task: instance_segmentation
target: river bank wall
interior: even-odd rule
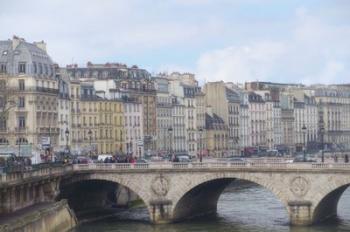
[[[6,223],[0,225],[0,232],[6,231],[21,232],[43,232],[58,231],[62,232],[69,231],[77,225],[77,220],[74,212],[70,209],[68,204],[66,200],[62,200],[53,203],[45,208],[33,211],[20,216],[13,219],[9,219]]]

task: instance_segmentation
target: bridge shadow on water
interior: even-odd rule
[[[70,207],[75,213],[78,219],[79,223],[83,223],[106,219],[107,218],[112,218],[116,221],[133,220],[149,222],[149,216],[148,211],[143,201],[132,191],[124,186],[114,182],[101,180],[86,180],[78,182],[70,183],[67,184],[63,183],[60,188],[60,193],[57,200],[63,199],[67,199]]]
[[[115,207],[115,195],[118,185],[107,181],[103,181],[75,184],[72,186],[65,186],[62,190],[61,197],[68,199],[74,210],[77,210],[78,214],[83,220],[84,213],[79,213],[88,210],[92,210],[92,215],[100,216],[107,212],[109,217],[101,220],[84,224],[78,227],[76,231],[113,231],[117,232],[126,231],[158,232],[163,231],[171,232],[200,231],[212,232],[217,231],[223,232],[230,231],[239,232],[243,231],[254,232],[268,232],[272,231],[277,232],[341,232],[350,231],[350,189],[347,189],[341,196],[338,205],[338,216],[311,227],[290,227],[289,222],[288,214],[284,205],[277,199],[273,193],[263,187],[251,182],[229,179],[231,180],[217,180],[211,183],[205,183],[193,189],[182,198],[183,202],[178,203],[191,207],[190,198],[194,204],[203,203],[202,207],[196,208],[198,214],[202,209],[207,210],[208,202],[200,202],[208,197],[217,197],[216,211],[196,217],[188,217],[175,223],[167,225],[152,225],[149,221],[149,213],[146,207],[129,208]],[[219,194],[213,193],[208,193],[208,188],[217,188]],[[103,191],[104,201],[100,200],[96,202],[91,199],[100,198]],[[96,208],[110,209],[110,211],[101,212],[97,210],[93,212]],[[91,201],[88,207],[84,205],[86,201]],[[208,206],[214,206],[212,201]],[[105,207],[94,207],[103,205]],[[195,200],[195,196],[200,196],[196,199]]]

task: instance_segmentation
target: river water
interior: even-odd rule
[[[309,227],[293,227],[289,225],[287,212],[283,206],[272,193],[260,186],[250,183],[244,183],[243,182],[230,184],[226,189],[219,199],[217,214],[198,218],[187,221],[165,225],[151,225],[148,221],[148,211],[144,208],[137,208],[121,211],[112,217],[98,221],[81,225],[74,230],[77,232],[100,232],[104,231],[111,232],[189,232],[274,232],[350,232],[350,189],[346,190],[340,200],[338,206],[338,218],[332,221],[315,226]]]

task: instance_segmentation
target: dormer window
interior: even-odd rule
[[[26,63],[24,62],[20,62],[18,66],[18,72],[21,74],[26,73]]]

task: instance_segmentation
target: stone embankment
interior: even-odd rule
[[[16,212],[12,215],[8,215],[8,218],[3,218],[0,224],[0,232],[6,231],[17,232],[40,232],[59,231],[61,232],[68,231],[77,225],[77,220],[74,212],[70,209],[66,200],[62,200],[57,202],[46,204],[39,206],[35,207],[30,207],[21,211]]]

